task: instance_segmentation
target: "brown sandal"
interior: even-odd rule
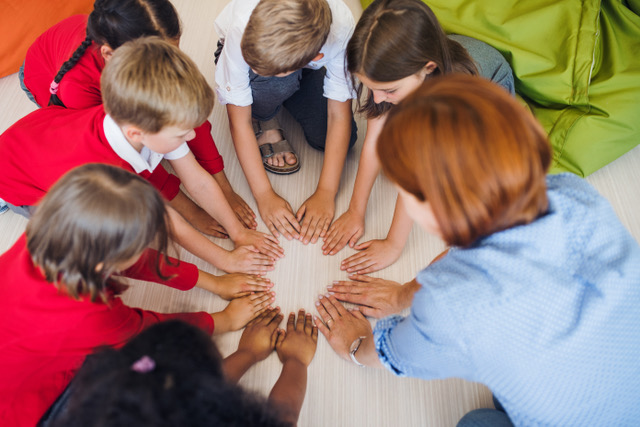
[[[283,138],[281,141],[270,143],[266,143],[259,145],[260,152],[263,160],[263,164],[266,170],[275,174],[279,174],[283,175],[295,173],[300,169],[300,163],[297,155],[289,143],[284,137],[283,130],[275,117],[267,121],[262,121],[252,120],[253,129],[257,139],[265,130],[279,130]],[[267,159],[279,153],[286,153],[291,152],[296,158],[296,162],[293,164],[289,164],[285,162],[285,166],[275,166],[267,164]]]

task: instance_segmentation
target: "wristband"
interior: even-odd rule
[[[365,367],[365,365],[361,363],[356,359],[355,354],[358,350],[362,342],[366,337],[367,336],[360,336],[353,341],[350,347],[349,354],[349,355],[351,359],[357,366],[361,367]]]

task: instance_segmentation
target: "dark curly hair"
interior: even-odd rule
[[[176,40],[181,36],[181,25],[177,12],[169,0],[95,0],[94,7],[88,19],[85,39],[74,52],[69,60],[64,63],[54,78],[53,82],[59,84],[64,75],[76,64],[93,43],[100,45],[106,44],[114,50],[126,42],[144,36],[158,36],[165,39]],[[49,105],[65,106],[56,94],[50,96]]]
[[[57,417],[45,425],[70,427],[100,426],[282,426],[291,425],[280,421],[276,411],[268,405],[267,400],[226,381],[222,369],[222,357],[209,336],[199,329],[180,321],[175,320],[156,324],[140,334],[121,349],[104,348],[88,357],[68,389],[69,400],[62,411],[56,413]],[[146,372],[132,371],[132,365],[145,356],[151,358],[155,366]]]

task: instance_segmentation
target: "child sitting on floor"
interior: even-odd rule
[[[366,86],[368,93],[359,111],[367,116],[367,128],[353,191],[348,210],[333,223],[324,240],[323,251],[324,255],[334,255],[346,245],[361,251],[343,260],[340,268],[350,273],[366,274],[384,268],[399,259],[413,225],[405,210],[400,198],[397,202],[392,223],[386,239],[372,240],[357,245],[358,240],[364,235],[366,206],[374,183],[380,169],[380,164],[375,153],[376,141],[389,110],[414,90],[424,81],[434,76],[456,72],[481,76],[498,84],[514,94],[514,83],[511,68],[503,56],[494,48],[478,40],[458,35],[446,35],[430,8],[422,0],[377,0],[365,9],[347,46],[347,61],[349,72],[360,80],[358,88],[360,93]],[[361,275],[355,279],[364,280]]]
[[[40,106],[57,105],[72,109],[90,108],[101,104],[100,76],[113,51],[126,42],[144,36],[158,36],[171,43],[178,45],[182,31],[178,14],[169,0],[97,0],[90,15],[77,15],[67,18],[44,32],[31,46],[27,52],[24,64],[19,74],[23,88],[29,97]],[[224,164],[211,135],[211,124],[207,121],[195,129],[196,135],[188,144],[201,166],[215,178],[240,221],[249,228],[256,228],[255,215],[246,203],[233,190],[224,172]],[[225,229],[182,193],[178,192],[170,202],[188,221],[201,231],[216,237],[227,237]],[[157,170],[164,169],[159,165]]]
[[[124,44],[115,51],[102,73],[101,84],[104,105],[81,110],[71,110],[53,106],[34,111],[8,129],[0,138],[0,197],[16,208],[34,206],[53,183],[68,170],[83,163],[98,162],[113,164],[149,177],[150,181],[170,200],[179,189],[170,179],[158,182],[156,174],[151,174],[164,157],[168,160],[193,198],[213,217],[220,222],[238,247],[231,253],[216,245],[194,229],[173,208],[169,210],[177,241],[188,250],[224,271],[262,274],[273,268],[273,262],[284,254],[275,237],[245,228],[236,217],[214,179],[197,163],[186,142],[195,136],[194,128],[203,122],[212,111],[214,99],[213,92],[193,61],[176,47],[155,37],[137,39]]]
[[[0,424],[8,426],[33,426],[63,390],[85,358],[97,345],[120,346],[149,325],[165,319],[182,319],[200,327],[209,334],[239,329],[267,307],[274,299],[272,292],[254,293],[231,302],[222,312],[212,313],[207,312],[164,314],[128,307],[117,296],[127,287],[113,279],[115,275],[155,281],[178,288],[183,280],[165,255],[171,232],[171,228],[164,200],[145,180],[120,168],[99,164],[88,164],[72,170],[51,188],[28,223],[25,234],[0,258],[0,402]],[[151,256],[145,250],[151,243],[160,249]]]
[[[257,203],[260,215],[274,236],[283,235],[288,239],[298,238],[306,244],[324,236],[334,217],[336,196],[347,151],[355,142],[357,135],[351,107],[354,93],[345,69],[344,50],[354,26],[353,16],[342,0],[232,0],[215,20],[215,28],[220,38],[215,76],[219,101],[227,106],[232,137],[239,160]],[[300,162],[275,118],[283,105],[301,125],[308,143],[314,148],[325,152],[325,158],[316,191],[300,206],[295,215],[289,203],[274,191],[265,170],[278,174],[290,174],[300,169]]]
[[[104,349],[89,357],[69,387],[43,420],[42,426],[129,425],[152,426],[290,426],[296,424],[306,390],[307,368],[315,353],[318,334],[310,315],[301,310],[296,321],[294,313],[290,313],[286,332],[277,328],[283,317],[276,308],[265,312],[249,324],[243,333],[237,351],[224,360],[209,337],[196,328],[179,321],[164,322],[154,326],[139,335],[120,350]],[[283,365],[283,369],[267,400],[236,385],[239,378],[251,365],[267,357],[275,349]],[[229,365],[241,358],[247,361],[243,371],[230,373]]]

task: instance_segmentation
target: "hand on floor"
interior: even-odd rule
[[[376,239],[354,246],[354,249],[361,251],[347,258],[341,262],[340,269],[349,273],[366,274],[380,270],[394,263],[402,254],[403,246],[399,246],[387,239],[380,240]]]
[[[364,219],[361,215],[355,214],[351,210],[347,210],[331,225],[324,240],[322,249],[324,255],[334,255],[348,244],[352,249],[364,233],[365,228]]]
[[[299,239],[305,244],[312,243],[316,243],[319,237],[325,236],[333,219],[335,211],[334,193],[318,190],[304,202],[298,210],[296,214],[296,218],[301,225],[301,231]]]

